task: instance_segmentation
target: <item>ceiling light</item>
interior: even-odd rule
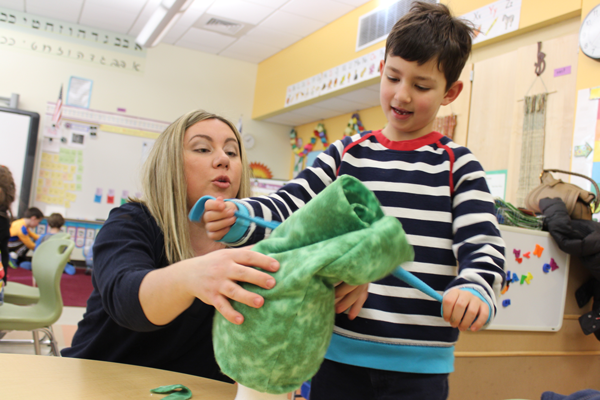
[[[135,40],[138,44],[144,47],[153,47],[157,45],[183,14],[194,0],[163,0],[154,12],[144,27]]]

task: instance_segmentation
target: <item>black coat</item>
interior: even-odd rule
[[[549,232],[556,242],[560,249],[569,254],[580,258],[584,267],[589,270],[594,277],[600,281],[600,223],[594,221],[571,219],[568,213],[564,202],[559,198],[546,198],[539,201],[540,208],[545,217],[544,226]]]

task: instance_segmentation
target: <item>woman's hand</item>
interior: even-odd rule
[[[364,304],[368,296],[368,283],[363,285],[355,286],[342,282],[335,287],[335,309],[336,313],[341,313],[350,308],[348,315],[349,320],[353,320],[358,315]]]
[[[140,303],[148,319],[156,325],[164,325],[172,321],[190,306],[196,297],[207,304],[212,305],[229,321],[240,325],[244,319],[241,314],[233,309],[229,300],[233,300],[255,308],[261,307],[265,300],[259,295],[243,289],[237,282],[248,282],[267,289],[274,287],[276,282],[273,277],[252,267],[256,267],[273,273],[279,269],[278,261],[263,254],[243,248],[241,249],[223,249],[176,263],[168,267],[155,270],[147,274],[142,281],[139,292]]]
[[[254,308],[260,308],[264,303],[264,298],[257,294],[243,289],[237,282],[247,282],[269,290],[274,287],[276,283],[274,277],[250,267],[257,267],[267,271],[274,272],[278,270],[279,264],[276,260],[260,253],[244,248],[242,249],[231,249],[215,251],[204,256],[189,260],[193,265],[190,269],[190,274],[187,289],[191,295],[198,298],[205,303],[213,305],[227,320],[235,324],[241,324],[244,319],[242,315],[232,307],[229,300],[233,300]]]

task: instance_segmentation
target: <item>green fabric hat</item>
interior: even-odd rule
[[[280,261],[280,270],[271,274],[276,280],[276,286],[269,291],[248,283],[241,284],[245,289],[260,294],[265,300],[263,307],[257,309],[232,301],[234,308],[244,315],[245,321],[240,325],[231,324],[219,313],[214,314],[213,339],[216,359],[224,374],[243,385],[263,393],[279,394],[293,391],[317,372],[323,360],[332,335],[334,323],[334,284],[343,281],[354,286],[378,280],[388,275],[399,265],[414,258],[414,253],[398,220],[393,217],[385,216],[375,195],[355,178],[346,175],[340,177],[306,205],[293,214],[266,239],[254,246],[253,250],[270,256]]]

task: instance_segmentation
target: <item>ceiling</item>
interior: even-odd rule
[[[369,1],[365,0],[195,0],[161,41],[164,43],[253,63],[259,63]],[[162,0],[0,0],[0,7],[122,34],[136,37]],[[377,84],[271,117],[265,121],[281,124],[296,126],[379,105],[379,88]],[[235,36],[220,33],[201,28],[203,22],[211,17],[243,24],[244,28]]]
[[[258,63],[323,27],[370,0],[194,0],[184,14],[163,39],[162,42],[182,47],[250,62]],[[136,37],[162,0],[0,0],[0,6],[34,15],[46,17]],[[199,28],[207,16],[245,25],[238,37]]]

